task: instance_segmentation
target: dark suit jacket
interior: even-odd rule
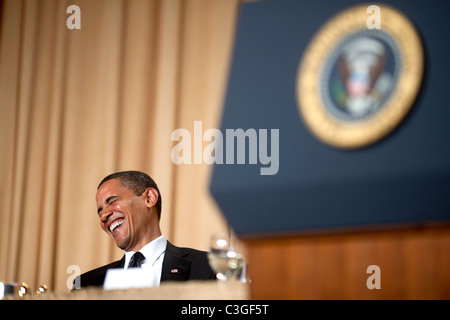
[[[203,280],[216,279],[215,274],[209,265],[206,252],[188,248],[183,248],[177,247],[168,242],[167,245],[162,266],[161,281],[175,281],[198,280]],[[81,274],[80,279],[75,279],[75,284],[80,282],[81,288],[92,286],[102,286],[108,269],[115,268],[124,268],[125,254],[121,260],[116,261],[109,264]],[[171,272],[176,269],[177,269],[177,272]]]

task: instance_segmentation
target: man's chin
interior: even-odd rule
[[[118,243],[116,242],[117,247],[121,249],[122,250],[127,251],[126,248],[127,250],[127,245],[125,244]]]
[[[128,240],[123,238],[118,239],[114,238],[117,247],[123,250],[126,250],[128,246],[129,242],[130,241],[126,241]]]

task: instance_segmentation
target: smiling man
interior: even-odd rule
[[[147,174],[137,171],[124,171],[109,175],[102,180],[98,186],[96,195],[97,209],[101,227],[107,234],[113,238],[117,246],[126,252],[122,259],[83,274],[74,283],[80,283],[81,287],[96,286],[102,286],[108,269],[139,267],[146,271],[146,275],[152,279],[152,283],[157,286],[163,281],[205,280],[210,279],[215,279],[215,275],[209,265],[206,252],[188,248],[180,248],[173,245],[162,235],[159,223],[161,215],[162,201],[159,190],[155,182]]]

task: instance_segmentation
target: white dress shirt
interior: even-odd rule
[[[145,261],[142,263],[141,268],[147,271],[149,276],[152,280],[152,286],[159,286],[161,277],[162,267],[163,262],[166,248],[167,244],[167,241],[164,235],[161,236],[144,246],[140,251],[143,255],[145,257]],[[127,269],[132,256],[136,252],[130,251],[125,252],[125,262],[124,269]]]

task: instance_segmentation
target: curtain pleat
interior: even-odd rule
[[[151,175],[160,186],[163,202],[161,229],[170,241],[178,245],[207,249],[210,234],[227,228],[226,222],[209,194],[208,187],[211,165],[174,165],[171,160],[171,150],[175,144],[170,138],[172,131],[183,127],[193,132],[194,121],[202,121],[203,130],[219,126],[239,6],[239,0],[131,0],[64,1],[54,0],[5,0],[2,7],[0,46],[0,133],[2,137],[2,153],[0,159],[0,200],[2,205],[0,231],[0,281],[25,281],[33,288],[44,282],[54,291],[67,290],[66,281],[71,274],[67,268],[74,264],[84,272],[117,259],[123,254],[100,228],[95,205],[96,186],[104,176],[119,170],[142,170]],[[81,12],[81,30],[66,28],[67,7],[72,4],[79,5]]]

